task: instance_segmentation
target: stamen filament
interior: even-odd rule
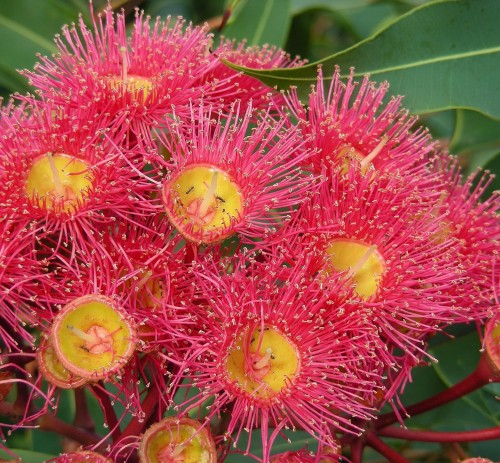
[[[347,281],[348,280],[353,277],[356,273],[360,271],[363,266],[377,249],[377,245],[372,245],[371,247],[367,249],[363,256],[359,259],[353,267],[349,269],[349,271],[346,276]]]
[[[55,188],[56,194],[61,197],[65,197],[65,192],[60,178],[59,173],[55,164],[52,153],[48,151],[47,156],[48,160],[51,171],[54,184]]]
[[[367,166],[380,152],[384,146],[385,146],[389,139],[386,135],[381,140],[378,145],[374,148],[374,150],[361,160],[360,164],[362,168]]]
[[[216,193],[218,174],[216,170],[212,177],[210,185],[206,193],[200,206],[199,212],[202,217],[206,214],[209,208],[212,204],[214,197]]]

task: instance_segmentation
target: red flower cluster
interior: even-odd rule
[[[0,383],[22,385],[26,410],[11,427],[27,426],[57,402],[59,389],[88,388],[99,400],[111,432],[88,450],[108,449],[104,457],[122,461],[134,455],[142,462],[222,461],[233,443],[240,452],[249,453],[254,428],[259,428],[263,462],[337,460],[339,434],[360,434],[384,403],[393,402],[413,367],[425,357],[427,340],[452,322],[481,322],[492,315],[498,282],[499,196],[479,202],[490,177],[478,174],[464,181],[459,168],[404,111],[399,97],[384,103],[388,85],[342,78],[337,70],[326,93],[322,73],[307,102],[301,102],[293,89],[282,95],[224,66],[223,59],[259,68],[288,67],[303,64],[276,50],[223,42],[212,52],[212,38],[205,27],[188,26],[181,20],[152,21],[138,12],[129,37],[123,16],[107,8],[89,28],[81,21],[58,36],[59,55],[42,59],[34,71],[25,72],[39,97],[26,96],[3,108],[0,121],[0,333],[3,345]],[[306,431],[319,442],[316,457],[305,451],[281,454],[273,450],[273,443],[291,429]],[[91,452],[69,454],[56,461],[87,461]],[[116,418],[112,403],[121,403],[125,412]]]

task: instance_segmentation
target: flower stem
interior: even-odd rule
[[[355,439],[350,445],[351,456],[350,457],[352,463],[362,463],[362,459],[364,447],[365,443],[363,439]]]
[[[380,439],[373,433],[369,432],[366,437],[367,445],[375,450],[383,456],[386,457],[389,462],[394,463],[411,463]]]
[[[480,358],[479,362],[475,370],[465,378],[451,387],[427,399],[409,406],[404,410],[398,411],[403,415],[412,416],[423,413],[427,411],[445,404],[457,399],[489,383],[491,379],[491,368],[486,358],[483,353]],[[380,416],[375,424],[377,429],[382,429],[398,421],[398,417],[396,413],[392,412]]]
[[[500,427],[495,427],[478,430],[459,432],[442,432],[406,429],[395,427],[388,427],[378,431],[378,435],[393,438],[426,442],[468,442],[498,439],[500,439]]]
[[[159,392],[157,384],[154,382],[152,382],[150,387],[144,400],[141,404],[141,407],[144,414],[140,420],[136,417],[133,418],[124,430],[121,435],[121,439],[128,436],[141,434],[145,425],[149,420],[154,413],[158,406],[160,401],[159,398]]]
[[[92,432],[88,431],[76,426],[69,424],[50,413],[44,413],[36,422],[40,430],[53,432],[66,437],[79,443],[86,446],[93,445],[101,441],[101,437]],[[24,410],[11,403],[3,402],[0,405],[0,415],[8,416],[15,419],[24,416]]]
[[[98,385],[91,386],[92,392],[99,402],[103,411],[104,415],[105,422],[112,431],[111,432],[114,441],[118,440],[121,436],[121,431],[118,425],[118,420],[113,406],[107,392],[106,392],[104,384],[100,381]]]
[[[89,431],[95,431],[95,424],[91,415],[89,412],[87,400],[85,394],[85,390],[82,388],[78,388],[74,390],[75,402],[75,414],[73,422],[74,425]]]

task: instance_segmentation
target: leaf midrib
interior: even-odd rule
[[[265,29],[265,25],[268,21],[270,16],[270,12],[272,11],[272,5],[274,4],[274,0],[272,1],[267,1],[265,4],[265,9],[263,10],[262,19],[263,20],[259,21],[258,26],[252,39],[253,40],[252,44],[258,44],[260,39],[262,36]]]
[[[353,73],[356,76],[363,75],[368,72],[373,75],[399,71],[449,61],[456,61],[478,56],[491,54],[500,53],[500,44],[499,46],[462,53],[447,55],[441,55],[434,58],[406,63],[396,66],[375,69],[371,70],[365,69],[362,71]],[[270,76],[274,79],[279,80],[289,80],[291,76],[296,81],[316,81],[316,77],[312,76],[302,77],[294,75],[294,71],[312,68],[316,66],[322,62],[315,63],[299,68],[294,68],[286,70],[280,70],[280,74],[275,74],[273,70],[267,70],[261,71],[236,65],[228,62],[228,65],[244,71],[252,75],[258,75],[263,77]],[[324,80],[331,80],[332,77],[324,76]]]

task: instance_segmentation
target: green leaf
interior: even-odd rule
[[[22,462],[33,463],[42,463],[57,456],[58,455],[54,455],[26,450],[11,448],[9,450],[16,455],[21,458]],[[6,459],[8,460],[12,458],[12,456],[6,452],[0,449],[0,458]]]
[[[27,87],[26,79],[21,76],[13,76],[14,70],[19,69],[32,68],[37,59],[35,54],[50,55],[57,50],[53,40],[54,35],[60,32],[63,25],[77,20],[78,14],[82,13],[84,18],[89,19],[89,10],[88,3],[83,0],[39,0],[35,2],[28,0],[17,0],[16,2],[0,1],[0,81],[2,85],[8,92],[25,91]],[[95,4],[96,9],[100,1]]]
[[[306,96],[316,81],[317,64],[321,63],[326,77],[331,76],[337,64],[346,76],[350,67],[355,67],[357,78],[369,73],[375,81],[390,81],[392,93],[405,95],[404,105],[414,113],[425,113],[454,108],[473,109],[495,118],[500,118],[500,82],[498,78],[500,57],[500,35],[497,30],[500,19],[500,7],[497,0],[442,0],[423,5],[401,16],[389,26],[352,47],[313,64],[299,68],[266,71],[246,69],[238,66],[231,66],[259,79],[269,85],[284,89],[296,84],[302,97]]]
[[[500,121],[489,118],[479,113],[471,111],[459,110],[456,113],[455,129],[450,144],[450,149],[454,152],[473,152],[492,148],[497,150],[500,149]]]
[[[292,0],[291,7],[293,14],[297,14],[312,9],[319,9],[319,8],[337,11],[364,7],[373,4],[373,0]]]
[[[413,382],[408,385],[402,399],[403,404],[408,405],[427,398],[458,382],[470,374],[476,367],[480,354],[479,350],[481,346],[477,333],[475,331],[435,345],[428,350],[429,354],[438,359],[438,363],[431,362],[431,367],[417,368],[412,371]],[[500,414],[496,405],[495,394],[500,393],[498,384],[482,388],[455,401],[411,418],[405,423],[410,427],[420,429],[431,429],[435,431],[463,431],[491,427],[499,424]]]
[[[238,14],[223,31],[223,35],[228,38],[240,40],[247,40],[248,45],[260,45],[269,44],[281,46],[285,43],[291,23],[291,13],[290,0],[253,0],[245,2]]]

